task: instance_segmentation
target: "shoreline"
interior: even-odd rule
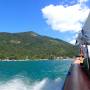
[[[18,60],[13,60],[15,59],[11,60],[7,59],[1,60],[0,61],[8,61],[6,62],[15,61],[49,61],[47,60],[52,61],[59,61],[72,60],[73,61],[75,59],[71,58],[66,58],[68,59],[28,59],[24,60],[26,59]]]

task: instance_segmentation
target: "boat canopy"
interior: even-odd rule
[[[89,15],[81,31],[80,31],[76,40],[76,44],[83,45],[88,44],[86,45],[90,45],[90,12]]]

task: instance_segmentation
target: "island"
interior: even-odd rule
[[[78,48],[75,46],[69,43],[59,39],[46,36],[40,35],[34,32],[30,31],[28,32],[13,33],[1,32],[0,35],[0,60],[28,60],[33,59],[31,60],[38,59],[58,59],[67,58],[71,58],[76,55],[78,54]]]

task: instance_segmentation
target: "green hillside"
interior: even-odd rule
[[[34,59],[41,59],[48,58],[63,57],[72,57],[77,54],[77,48],[73,46],[73,45],[61,40],[52,38],[45,36],[38,35],[37,33],[31,32],[24,32],[22,33],[0,33],[0,59],[6,59],[4,58],[15,59],[23,59],[27,58]]]

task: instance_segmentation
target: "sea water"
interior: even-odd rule
[[[70,65],[72,62],[71,60],[48,60],[46,61],[9,61],[11,62],[5,61],[0,61],[0,90],[61,90],[62,87],[66,76],[69,69]]]

